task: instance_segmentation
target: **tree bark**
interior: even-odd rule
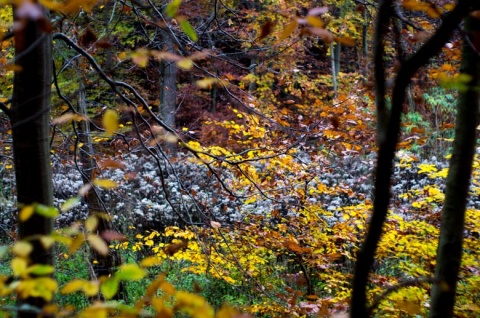
[[[471,78],[467,85],[466,90],[460,93],[457,109],[457,115],[453,147],[445,193],[445,201],[442,214],[440,234],[435,273],[435,284],[433,285],[429,318],[453,317],[456,291],[461,261],[466,206],[476,142],[476,128],[479,122],[480,95],[479,91],[480,83],[480,59],[478,53],[480,49],[480,19],[470,16],[465,19],[464,28],[466,32],[462,54],[461,74],[468,74]],[[478,3],[474,10],[480,10]]]
[[[176,106],[176,95],[177,65],[172,61],[165,60],[162,64],[163,68],[162,73],[162,78],[160,82],[160,114],[165,124],[174,129],[175,128]],[[170,34],[165,29],[162,32],[166,52],[175,53],[174,42]],[[176,153],[177,148],[176,143],[169,142],[167,138],[166,145],[166,149],[172,154]]]
[[[94,149],[92,143],[89,124],[85,121],[78,121],[77,127],[78,142],[83,145],[79,149],[79,156],[82,166],[80,171],[84,185],[90,184],[92,180],[96,178],[96,161],[94,157]],[[96,279],[103,276],[108,277],[114,274],[116,270],[121,264],[121,259],[117,250],[111,249],[107,255],[101,255],[91,248],[90,253],[90,258],[93,270],[93,278]],[[88,207],[89,215],[103,214],[105,216],[109,216],[104,203],[101,201],[99,190],[92,188],[90,192],[84,197]],[[78,107],[77,111],[87,117],[86,92],[82,82],[80,86],[78,101]],[[97,234],[102,238],[102,233],[112,229],[112,223],[106,218],[98,215],[99,222],[97,228]],[[126,292],[123,284],[120,284],[119,292],[115,295],[115,299],[119,300],[124,298]],[[108,246],[111,243],[106,240]]]
[[[47,15],[34,19],[19,14],[19,8],[14,8],[15,24],[15,64],[21,69],[15,72],[11,113],[11,117],[17,197],[19,207],[36,203],[48,206],[53,206],[53,193],[49,137],[49,118],[52,72],[52,44],[51,35],[42,31],[42,27],[47,23]],[[19,239],[29,239],[34,248],[30,255],[30,264],[44,264],[53,265],[54,261],[52,248],[45,248],[38,239],[38,235],[50,235],[53,229],[53,219],[35,214],[24,222],[18,221]],[[19,306],[24,304],[36,307],[40,309],[47,303],[43,298],[32,297],[25,299],[19,299]],[[36,317],[36,313],[20,310],[17,317]],[[41,12],[45,12],[38,4],[32,4]]]
[[[386,30],[381,25],[388,25],[393,1],[385,0],[380,3],[376,32],[377,40],[375,51],[375,74],[377,113],[377,141],[379,149],[375,175],[375,188],[373,210],[365,240],[357,253],[353,284],[350,318],[368,318],[367,297],[366,292],[369,272],[374,260],[377,247],[382,234],[382,228],[387,216],[391,193],[391,177],[393,170],[393,161],[400,131],[401,117],[405,100],[406,91],[413,75],[435,55],[441,50],[468,11],[473,0],[460,0],[455,8],[443,19],[443,23],[426,43],[419,48],[417,52],[408,58],[402,63],[396,76],[393,90],[391,96],[392,105],[390,111],[386,108],[385,97],[385,75],[383,63],[384,49],[383,38]]]

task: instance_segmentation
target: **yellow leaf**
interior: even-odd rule
[[[83,285],[83,288],[82,288],[85,294],[86,295],[90,297],[97,295],[99,291],[99,285],[98,281],[87,281],[86,284]]]
[[[24,241],[17,241],[13,246],[13,253],[21,257],[26,257],[30,254],[33,249],[33,248],[32,244]]]
[[[15,258],[11,260],[10,266],[12,270],[14,276],[20,276],[27,272],[27,268],[28,264],[26,259],[18,257]]]
[[[128,56],[129,55],[125,52],[122,52],[118,54],[117,57],[120,61],[121,61],[127,58]]]
[[[241,317],[241,314],[233,307],[226,305],[222,305],[222,306],[217,312],[215,317],[218,318],[224,318]]]
[[[140,264],[141,267],[149,267],[158,265],[162,264],[163,260],[156,256],[151,256],[143,259]]]
[[[69,246],[69,253],[71,254],[75,252],[83,243],[85,239],[85,238],[83,233],[79,233],[70,243]]]
[[[109,250],[109,248],[105,241],[100,237],[96,235],[92,234],[87,234],[87,239],[90,246],[94,249],[100,254],[104,256],[108,254]]]
[[[175,294],[176,302],[176,306],[180,309],[187,314],[197,317],[207,318],[214,317],[214,312],[212,307],[207,303],[205,299],[200,296],[195,294],[183,291],[179,291]]]
[[[18,293],[22,298],[31,297],[39,297],[49,301],[53,298],[53,295],[57,288],[57,282],[53,279],[49,277],[40,277],[33,279],[29,279],[21,281],[17,288]]]
[[[307,16],[306,19],[308,24],[314,27],[321,28],[323,28],[325,25],[323,21],[319,18],[314,16]]]
[[[182,59],[178,61],[177,62],[177,66],[185,70],[190,70],[194,65],[192,61],[192,60],[185,58],[186,59]]]
[[[204,89],[210,89],[213,85],[217,83],[219,81],[215,78],[204,78],[204,79],[196,81],[196,85],[201,88]]]
[[[398,308],[406,312],[407,314],[412,315],[416,315],[421,313],[422,312],[422,308],[421,304],[417,301],[397,301],[396,303]]]
[[[40,239],[40,241],[44,248],[47,249],[51,247],[55,242],[55,239],[53,237],[49,236],[41,236]]]
[[[132,59],[132,62],[136,64],[138,66],[142,68],[145,68],[148,64],[150,57],[150,53],[148,50],[144,49],[139,49],[134,52],[133,51],[131,55]]]
[[[87,281],[80,279],[75,279],[65,284],[60,291],[63,294],[69,294],[82,290],[84,285],[88,282]]]
[[[98,187],[108,189],[115,188],[119,185],[117,183],[111,180],[107,179],[95,179],[93,182],[94,185]]]
[[[104,114],[102,121],[104,129],[106,130],[107,134],[111,135],[118,129],[119,121],[117,112],[113,110],[107,109]]]
[[[19,214],[19,218],[21,222],[24,222],[28,220],[33,214],[35,210],[35,208],[33,205],[29,205],[22,208]]]
[[[92,307],[88,307],[84,310],[79,313],[79,317],[82,318],[89,318],[93,317],[98,318],[107,318],[108,313],[108,309],[106,308],[94,307],[90,306]]]
[[[97,228],[98,224],[98,218],[95,216],[91,216],[87,218],[85,222],[85,229],[90,232],[95,230]]]

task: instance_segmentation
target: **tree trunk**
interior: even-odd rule
[[[160,84],[160,114],[164,122],[171,128],[175,128],[176,106],[176,94],[177,92],[176,88],[177,68],[176,62],[164,60],[163,64],[162,75],[163,75]],[[173,39],[167,30],[163,30],[162,33],[166,52],[175,53],[174,44]],[[172,154],[176,153],[177,148],[176,143],[169,142],[167,138],[166,145],[166,149]]]
[[[364,318],[369,317],[372,308],[368,308],[366,291],[370,269],[374,261],[376,250],[382,234],[382,228],[387,216],[390,200],[391,176],[393,172],[393,162],[401,126],[401,117],[407,89],[413,75],[435,55],[440,51],[464,17],[470,7],[473,0],[460,0],[455,8],[446,15],[437,31],[414,54],[410,56],[401,64],[395,79],[393,90],[391,94],[391,110],[386,107],[386,97],[384,57],[385,51],[383,42],[392,14],[393,0],[385,0],[380,3],[375,34],[376,38],[375,49],[375,73],[377,116],[377,130],[378,156],[375,175],[375,186],[373,212],[369,222],[368,230],[364,241],[356,256],[357,259],[352,287],[352,296],[350,318]]]
[[[38,18],[35,21],[28,17],[18,16],[18,10],[14,8],[15,24],[15,45],[16,65],[21,69],[15,72],[11,113],[14,159],[16,180],[17,198],[19,206],[36,203],[48,206],[53,206],[53,197],[52,174],[50,164],[49,127],[49,120],[52,68],[52,44],[51,35],[41,31],[47,20],[46,15]],[[54,261],[52,248],[45,248],[35,236],[42,235],[50,235],[53,229],[53,219],[36,214],[24,222],[18,222],[20,240],[29,238],[34,248],[30,255],[30,264],[47,264],[52,265]],[[41,309],[47,302],[42,298],[31,297],[26,299],[19,299],[19,305],[30,305]],[[18,317],[36,317],[36,313],[19,311]],[[46,12],[39,5],[38,10]]]
[[[471,78],[465,91],[461,92],[457,108],[457,117],[455,131],[455,137],[445,191],[445,201],[442,213],[440,235],[435,274],[435,282],[432,291],[430,318],[453,317],[453,312],[455,301],[456,290],[461,261],[466,206],[476,142],[476,128],[478,124],[479,110],[480,105],[479,101],[480,95],[478,88],[480,87],[480,59],[478,53],[480,49],[480,19],[470,16],[465,19],[466,40],[463,44],[461,74],[468,74]],[[480,9],[477,4],[476,10]]]
[[[339,57],[338,57],[340,44],[336,44],[336,45],[332,42],[330,45],[331,68],[332,74],[332,80],[334,95],[335,97],[337,94],[337,89],[338,91],[337,82],[337,77],[339,70],[336,68],[339,68]]]
[[[78,142],[82,144],[79,150],[79,156],[82,167],[80,172],[85,185],[90,183],[95,177],[96,162],[94,156],[94,151],[91,138],[89,124],[85,121],[78,121],[77,126]],[[117,250],[111,249],[109,253],[104,256],[98,253],[94,249],[90,249],[90,258],[93,270],[94,279],[104,276],[108,277],[115,273],[117,268],[121,265],[121,259]],[[100,197],[99,190],[92,188],[85,198],[88,207],[89,215],[104,214],[105,216],[108,214],[105,206]],[[86,92],[83,83],[81,83],[78,100],[78,112],[83,115],[87,116],[86,97]],[[101,238],[101,233],[112,229],[112,223],[106,218],[99,215],[99,223],[97,229],[97,233]],[[121,283],[121,288],[116,295],[117,300],[122,299],[125,295],[125,291]],[[105,243],[109,246],[109,241]]]

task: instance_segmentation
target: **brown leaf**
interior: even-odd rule
[[[310,34],[319,36],[325,43],[330,44],[333,40],[333,34],[329,31],[325,29],[321,28],[317,28],[311,27],[307,29]]]
[[[328,7],[324,6],[325,7],[319,7],[313,8],[308,12],[307,16],[313,16],[322,14],[328,12]]]
[[[165,253],[170,256],[172,256],[182,249],[188,247],[188,241],[181,241],[181,242],[169,244],[165,249]]]
[[[221,223],[215,221],[211,221],[210,223],[213,228],[217,229],[221,227]]]
[[[107,241],[114,241],[112,240],[121,241],[125,241],[126,239],[126,237],[122,234],[118,232],[110,230],[106,230],[101,233],[101,237]]]
[[[258,40],[262,40],[268,36],[268,35],[272,33],[274,27],[274,23],[273,22],[269,20],[269,21],[262,25],[260,35],[258,39]]]
[[[329,118],[331,124],[336,131],[338,129],[340,125],[340,121],[338,117],[334,116],[333,116]]]
[[[100,168],[104,169],[106,168],[119,169],[123,170],[126,169],[126,165],[123,162],[115,160],[110,159],[106,159],[104,160],[103,160],[98,163]]]
[[[106,49],[113,47],[115,45],[111,42],[105,41],[99,41],[95,43],[95,47],[99,48]]]
[[[88,47],[92,44],[97,41],[98,38],[91,28],[88,26],[84,32],[80,37],[79,40],[79,44],[84,47]]]

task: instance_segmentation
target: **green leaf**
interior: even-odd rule
[[[128,281],[139,280],[146,276],[146,271],[137,265],[135,264],[125,264],[123,265],[122,265],[117,273],[115,273],[115,278],[119,279],[120,280],[126,280]]]
[[[456,76],[449,76],[444,73],[439,73],[438,78],[440,84],[443,88],[450,89],[458,90],[459,92],[463,92],[467,91],[469,87],[469,83],[471,82],[472,78],[471,76],[467,74],[461,73]]]
[[[28,268],[28,273],[39,276],[46,275],[50,274],[54,272],[54,267],[50,265],[36,264]]]
[[[8,246],[6,246],[2,245],[1,247],[0,245],[0,259],[1,259],[5,256],[8,251]]]
[[[117,293],[119,285],[119,281],[116,277],[112,277],[103,282],[101,286],[101,291],[104,296],[106,299],[110,299]]]
[[[68,199],[62,204],[61,209],[62,211],[66,211],[71,209],[79,204],[81,200],[80,197],[76,196],[77,197],[72,197]]]
[[[167,15],[171,18],[175,16],[176,15],[178,10],[181,3],[181,0],[173,0],[172,2],[168,4],[165,11]]]
[[[53,218],[58,216],[59,212],[58,211],[55,207],[46,206],[41,204],[37,204],[35,207],[35,212],[45,217],[49,217]]]
[[[180,23],[180,26],[181,28],[184,32],[192,41],[196,42],[198,39],[198,37],[195,30],[190,23],[186,20],[182,20]]]

